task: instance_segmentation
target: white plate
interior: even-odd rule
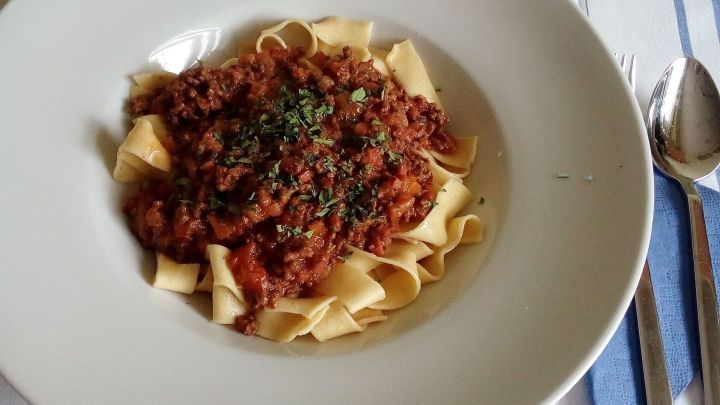
[[[32,403],[315,403],[526,403],[556,400],[585,372],[614,331],[630,301],[648,243],[652,201],[651,168],[640,112],[610,55],[586,21],[568,1],[388,1],[336,2],[246,1],[106,2],[70,0],[59,3],[12,1],[0,12],[0,51],[4,67],[0,80],[0,162],[3,277],[0,283],[0,370]],[[208,322],[202,306],[177,294],[152,289],[148,283],[151,263],[130,235],[119,212],[120,189],[109,179],[115,150],[125,130],[121,107],[128,88],[128,75],[162,64],[173,69],[198,56],[230,54],[237,39],[250,41],[260,27],[287,17],[318,19],[331,14],[376,21],[375,38],[379,44],[408,37],[415,41],[446,104],[455,134],[480,134],[479,160],[467,184],[488,203],[469,207],[488,220],[490,241],[453,254],[446,279],[423,289],[419,300],[365,333],[322,344],[304,340],[285,345],[247,337]]]

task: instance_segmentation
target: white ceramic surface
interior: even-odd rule
[[[326,404],[349,401],[367,403],[530,403],[556,400],[583,374],[610,337],[630,301],[648,242],[652,203],[651,168],[640,114],[611,56],[573,5],[564,1],[459,1],[443,5],[430,1],[303,2],[197,1],[158,2],[132,1],[110,3],[74,0],[56,4],[15,0],[0,11],[0,52],[5,62],[0,81],[1,240],[3,275],[0,285],[0,372],[33,403],[241,403],[284,402]],[[364,333],[321,344],[305,339],[286,345],[246,337],[208,322],[202,301],[150,288],[151,261],[128,233],[119,210],[122,189],[110,181],[113,156],[126,128],[122,110],[129,74],[161,66],[175,71],[196,57],[213,61],[231,54],[237,43],[250,42],[260,26],[287,17],[318,19],[331,14],[374,20],[376,43],[411,37],[423,56],[450,115],[455,134],[480,134],[479,160],[467,184],[486,204],[468,207],[488,221],[488,242],[453,253],[446,279],[425,288],[416,302]]]

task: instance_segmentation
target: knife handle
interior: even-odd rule
[[[714,282],[713,273],[702,203],[698,195],[688,194],[688,203],[690,215],[696,297],[704,392],[705,404],[720,404],[720,323],[718,314],[716,290]]]
[[[665,362],[663,345],[661,336],[649,267],[646,260],[635,295],[635,301],[641,350],[642,362],[646,396],[647,405],[672,405],[672,395],[669,383],[667,370]]]

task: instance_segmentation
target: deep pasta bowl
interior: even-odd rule
[[[463,1],[440,7],[432,2],[304,2],[301,9],[295,2],[176,2],[173,7],[137,1],[103,5],[77,0],[59,6],[12,2],[0,12],[0,54],[12,62],[0,79],[0,155],[6,168],[0,175],[6,188],[1,203],[5,276],[0,286],[0,372],[32,403],[130,403],[265,402],[334,403],[341,399],[364,403],[529,403],[554,401],[578,380],[611,336],[631,299],[648,243],[652,201],[651,168],[641,116],[613,60],[579,12],[567,2]],[[209,324],[206,301],[151,288],[153,260],[130,235],[119,207],[125,191],[111,181],[115,152],[128,130],[124,108],[131,74],[156,69],[178,72],[199,59],[218,63],[233,55],[237,47],[253,43],[260,30],[289,17],[315,21],[331,15],[374,21],[373,42],[383,47],[410,38],[421,55],[451,121],[453,134],[479,137],[478,158],[465,182],[475,198],[465,211],[478,215],[485,225],[484,243],[460,247],[448,257],[445,279],[426,287],[415,301],[363,332],[321,343],[307,338],[283,344],[242,335],[229,328]],[[27,24],[42,15],[46,24]]]

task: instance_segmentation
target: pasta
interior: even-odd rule
[[[393,202],[402,208],[422,202],[431,204],[422,216],[405,215],[418,220],[403,223],[393,211],[375,220],[396,224],[389,243],[381,246],[365,241],[366,250],[347,244],[345,255],[326,274],[298,273],[292,277],[314,277],[306,290],[281,280],[272,285],[262,264],[273,258],[260,258],[256,244],[226,246],[219,241],[237,239],[236,229],[246,229],[250,217],[293,215],[277,211],[272,202],[317,200],[317,210],[305,228],[277,222],[260,230],[277,236],[279,242],[296,240],[308,247],[333,230],[327,226],[340,217],[363,224],[375,218],[367,208],[347,201],[369,191],[375,196],[386,191],[348,184],[341,199],[331,190],[298,195],[303,174],[301,169],[283,178],[289,164],[281,159],[264,166],[269,168],[259,179],[274,187],[291,186],[289,194],[253,192],[243,201],[220,200],[216,195],[228,192],[249,169],[259,170],[263,163],[244,156],[221,155],[231,143],[232,150],[258,148],[259,137],[227,138],[220,126],[203,127],[198,155],[212,151],[213,162],[197,165],[187,177],[178,177],[176,165],[183,160],[168,153],[178,145],[163,115],[146,113],[135,119],[133,128],[119,148],[113,178],[119,182],[172,182],[175,193],[170,198],[175,214],[187,219],[175,223],[173,232],[183,235],[183,245],[195,249],[185,256],[173,251],[179,262],[158,250],[154,287],[183,293],[208,292],[212,297],[212,322],[220,324],[231,324],[270,340],[286,343],[306,334],[321,342],[344,335],[364,331],[370,324],[387,320],[389,312],[407,306],[417,298],[424,284],[441,280],[446,271],[445,258],[457,245],[483,242],[484,227],[478,216],[458,214],[474,198],[463,182],[476,158],[478,137],[456,138],[456,148],[418,148],[404,154],[393,151],[388,140],[393,131],[387,123],[372,118],[373,138],[364,138],[364,167],[357,170],[339,161],[334,162],[320,156],[305,158],[329,173],[367,173],[378,169],[379,158],[399,164],[401,158],[417,160],[426,166],[433,176],[420,185],[420,180],[389,178],[385,183],[403,191]],[[370,46],[373,22],[331,17],[313,24],[291,18],[262,31],[255,44],[256,51],[273,53],[277,46],[291,54],[298,46],[305,50],[296,63],[319,76],[327,57],[348,58],[350,53],[356,62],[370,61],[384,82],[389,82],[409,95],[440,108],[440,99],[422,61],[410,39],[396,44],[389,51]],[[308,136],[311,144],[330,147],[339,140],[322,135],[321,120],[334,110],[306,91],[295,94],[282,87],[284,104],[298,105],[298,110],[283,111],[281,116],[260,115],[257,131],[278,131],[282,138]],[[145,228],[133,229],[138,237],[153,238],[163,226],[153,200],[146,206],[136,198],[126,208]],[[177,77],[165,71],[134,75],[130,93],[132,98],[153,97]],[[212,179],[213,187],[207,200],[193,200],[187,186],[216,167],[221,167]],[[374,90],[361,87],[347,93],[348,102],[362,104],[372,97],[385,97],[386,88]],[[316,248],[315,257],[300,249],[284,257],[310,264],[314,260],[335,261]],[[270,202],[261,209],[249,210],[243,222],[235,223],[237,216],[223,216],[221,209],[233,215],[260,201]],[[195,232],[210,229],[216,235],[211,242],[193,244]],[[191,213],[201,209],[208,223],[202,228],[192,228]],[[242,56],[225,61],[218,69],[227,70],[245,63]],[[229,92],[224,83],[214,87],[216,93]],[[274,121],[283,120],[285,127],[276,130]],[[237,273],[237,265],[253,270]],[[359,138],[365,131],[361,125],[356,131]],[[150,226],[154,233],[142,234]],[[434,200],[420,200],[434,194]],[[198,114],[194,109],[183,114]]]

